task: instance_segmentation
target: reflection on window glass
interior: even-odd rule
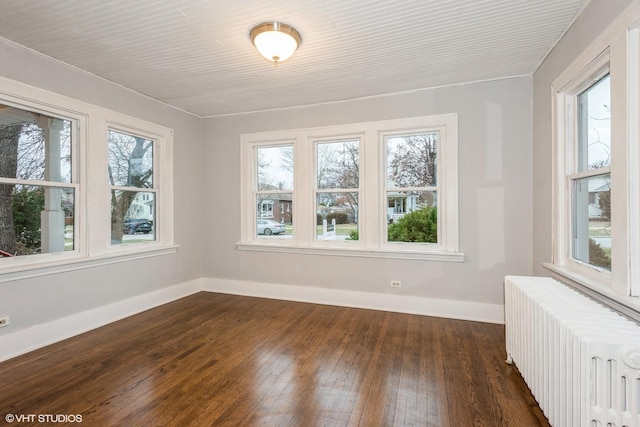
[[[293,145],[284,146],[266,147],[257,149],[257,188],[259,191],[268,190],[293,190]]]
[[[74,188],[0,184],[0,250],[3,256],[18,256],[69,251],[74,251],[74,209],[75,201]]]
[[[573,191],[572,209],[573,215],[572,222],[573,258],[588,264],[611,271],[611,206],[610,199],[611,189],[610,174],[606,174],[573,180]]]
[[[578,134],[578,172],[610,166],[611,158],[611,142],[610,79],[608,74],[578,96],[578,113],[579,117]]]

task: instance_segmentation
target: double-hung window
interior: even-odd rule
[[[255,212],[251,211],[253,219],[251,223],[253,237],[259,238],[268,238],[272,236],[278,236],[282,238],[291,238],[293,234],[292,209],[284,209],[285,206],[293,207],[293,196],[294,192],[293,177],[294,166],[293,161],[293,144],[287,142],[276,145],[265,145],[255,146],[251,164],[255,166],[255,174],[252,183],[253,206],[255,207]]]
[[[76,166],[77,138],[77,123],[75,119],[62,116],[53,111],[43,111],[29,106],[0,103],[0,255],[4,258],[71,252],[76,251],[77,233],[76,223],[79,183]]]
[[[572,281],[623,304],[638,307],[640,303],[635,297],[640,296],[640,220],[640,173],[637,168],[640,157],[639,124],[640,100],[640,45],[637,25],[639,14],[623,14],[612,26],[593,42],[553,83],[555,166],[553,249],[553,261],[547,267],[556,273]]]
[[[295,252],[452,261],[462,261],[465,255],[458,250],[457,171],[457,116],[452,114],[317,128],[242,135],[242,235],[237,247],[244,250]]]
[[[316,240],[349,241],[359,240],[358,219],[359,202],[360,160],[359,155],[361,138],[356,137],[342,140],[324,140],[315,142],[315,192],[316,231],[315,236]]]
[[[66,265],[76,263],[88,266],[175,251],[173,235],[172,131],[165,127],[5,79],[0,77],[0,282],[26,275],[38,275],[66,269]]]
[[[441,221],[438,216],[438,186],[437,159],[439,133],[433,131],[429,132],[402,134],[391,134],[383,136],[385,168],[386,175],[384,195],[387,201],[387,218],[385,222],[388,242],[418,242],[436,244],[440,241],[438,237],[438,225]]]
[[[154,155],[156,142],[152,139],[129,132],[113,129],[109,129],[107,138],[108,150],[108,179],[110,187],[111,215],[111,244],[131,243],[139,241],[156,241],[155,225],[155,203],[158,193],[154,178]]]

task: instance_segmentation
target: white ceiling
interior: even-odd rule
[[[337,101],[433,87],[531,74],[554,44],[589,0],[208,0],[0,0],[0,36],[197,115],[205,117]],[[256,23],[275,19],[294,26],[302,34],[303,44],[290,60],[276,67],[260,57],[249,40],[249,31]]]

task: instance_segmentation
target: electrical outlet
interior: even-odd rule
[[[398,288],[399,288],[403,285],[401,285],[401,281],[397,280],[392,280],[391,283],[391,287]]]
[[[10,323],[10,317],[8,316],[2,316],[4,317],[0,317],[0,327],[8,326]]]

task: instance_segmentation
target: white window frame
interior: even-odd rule
[[[79,113],[44,104],[35,100],[0,92],[0,103],[28,111],[41,114],[71,122],[71,183],[57,183],[50,181],[27,180],[2,178],[3,182],[44,187],[65,187],[74,189],[74,249],[70,251],[36,254],[0,259],[0,274],[5,270],[17,270],[27,268],[35,264],[58,262],[63,262],[75,259],[86,254],[87,250],[83,242],[86,232],[80,225],[83,219],[81,214],[85,194],[84,175],[81,175],[81,162],[84,158],[81,144],[83,132],[86,128],[86,117]]]
[[[457,133],[457,126],[452,126],[450,122],[437,125],[414,129],[409,132],[388,131],[380,133],[380,143],[382,180],[380,184],[382,192],[384,215],[387,216],[387,191],[436,191],[436,204],[438,220],[437,243],[423,243],[389,242],[387,239],[388,221],[381,223],[383,227],[381,234],[384,238],[383,246],[396,250],[402,250],[408,247],[422,246],[426,250],[441,251],[458,250],[457,186],[457,143],[454,147],[450,142],[453,137],[452,133]],[[437,170],[436,185],[429,187],[401,188],[387,187],[386,179],[387,169],[387,161],[385,141],[387,137],[427,134],[437,133]],[[450,163],[456,163],[455,167]]]
[[[464,253],[459,250],[458,237],[458,118],[456,113],[316,128],[245,134],[241,135],[241,239],[235,246],[240,250],[388,258],[464,262]],[[386,171],[384,164],[383,135],[422,132],[436,131],[440,133],[440,145],[438,155],[439,207],[442,238],[437,245],[412,244],[408,243],[399,245],[386,243],[386,197],[384,191]],[[317,161],[315,157],[316,143],[347,140],[360,137],[359,168],[360,177],[358,221],[359,225],[359,241],[336,241],[316,239],[316,215],[315,202]],[[294,144],[294,171],[293,212],[294,238],[280,238],[262,239],[255,235],[255,217],[254,188],[256,180],[256,148],[290,143]]]
[[[174,242],[173,225],[173,130],[165,127],[5,78],[0,76],[0,102],[20,108],[70,120],[74,123],[72,152],[73,170],[72,186],[76,189],[75,199],[74,250],[56,253],[0,258],[0,283],[20,279],[79,269],[176,252],[177,246]],[[110,187],[107,178],[108,151],[106,134],[109,127],[131,131],[155,141],[157,145],[157,165],[155,171],[157,182],[158,200],[156,204],[156,241],[143,244],[120,245],[112,248],[111,239]],[[91,226],[91,234],[87,231]]]
[[[578,95],[610,72],[610,57],[608,50],[601,54],[567,81],[558,80],[556,84],[562,85],[554,94],[557,112],[556,117],[556,184],[557,214],[554,259],[554,264],[606,287],[611,286],[611,272],[579,261],[573,258],[572,231],[572,183],[579,177],[592,175],[592,171],[582,172],[577,172],[578,154],[578,134],[579,118],[577,113],[578,109]],[[612,245],[617,244],[619,238],[616,234],[616,227],[612,225]],[[617,167],[612,162],[612,166],[597,171],[600,172],[611,172]],[[612,172],[612,194],[616,192]],[[618,209],[618,205],[612,201],[612,211]],[[612,109],[612,133],[613,129],[615,110]],[[615,143],[612,141],[612,152]],[[612,86],[614,81],[611,76]]]
[[[640,109],[640,39],[639,30],[640,10],[631,4],[576,59],[552,84],[553,109],[554,183],[553,210],[554,214],[552,262],[544,265],[559,277],[584,288],[590,295],[619,307],[631,307],[636,310],[640,309],[640,185],[640,173],[637,168],[640,161],[639,121]],[[603,75],[604,67],[608,68],[611,79],[611,200],[612,254],[611,273],[573,261],[570,252],[570,191],[565,178],[571,171],[571,162],[574,157],[573,148],[575,118],[571,116],[571,97],[590,86],[594,79]]]
[[[160,163],[160,158],[168,156],[167,133],[157,126],[144,125],[136,120],[120,117],[129,123],[129,125],[107,121],[104,143],[108,145],[108,132],[112,131],[152,141],[153,145],[153,187],[149,188],[120,186],[112,186],[108,183],[109,215],[111,223],[111,190],[135,191],[145,193],[153,193],[155,209],[151,209],[154,216],[154,241],[132,243],[124,242],[117,244],[112,244],[109,250],[113,252],[129,250],[134,247],[153,246],[168,239],[163,239],[165,233],[172,233],[167,228],[164,218],[168,213],[166,208],[165,195],[160,189],[167,185],[172,185],[164,179],[162,171],[167,168]],[[135,123],[138,127],[132,127]],[[173,239],[171,236],[169,245]]]
[[[338,134],[328,137],[308,136],[308,144],[312,147],[311,164],[307,170],[313,171],[310,181],[311,191],[311,198],[313,217],[313,224],[316,224],[316,210],[317,194],[322,193],[328,193],[353,192],[354,189],[358,194],[359,206],[363,206],[363,199],[362,184],[364,177],[362,161],[364,150],[364,134],[360,133],[354,134]],[[342,188],[318,189],[317,183],[318,167],[318,145],[323,144],[337,142],[351,141],[352,140],[358,140],[359,172],[359,188]],[[324,247],[328,248],[335,247],[348,249],[363,248],[362,240],[354,241],[328,240],[318,239],[315,226],[313,229],[313,241],[311,244],[316,247]],[[362,233],[362,214],[366,219],[366,212],[362,212],[362,209],[358,209],[358,233]]]

